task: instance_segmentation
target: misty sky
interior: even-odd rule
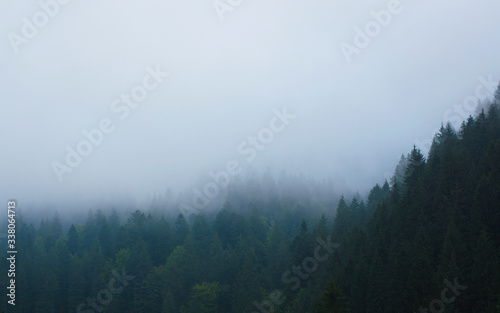
[[[2,1],[0,55],[0,145],[2,152],[0,167],[0,197],[3,202],[13,198],[21,202],[57,201],[67,198],[86,200],[97,197],[117,197],[126,194],[141,198],[166,189],[180,190],[206,176],[210,170],[220,171],[231,160],[260,169],[270,166],[277,176],[282,170],[323,178],[331,176],[340,187],[365,192],[377,182],[383,182],[387,172],[392,172],[401,154],[409,152],[417,140],[427,140],[443,120],[444,113],[456,104],[461,105],[481,84],[479,77],[498,79],[500,75],[499,49],[500,45],[499,0],[472,1],[458,0],[435,1],[401,0],[398,11],[376,36],[348,62],[340,47],[342,42],[353,46],[357,27],[363,30],[368,23],[375,21],[372,11],[386,10],[391,1],[245,0],[224,13],[222,21],[211,0],[197,1],[87,1],[67,0],[45,21],[37,1]],[[60,181],[53,170],[53,161],[65,165],[68,146],[74,149],[85,137],[81,131],[98,128],[103,118],[112,122],[113,131],[103,135],[102,142]],[[296,116],[250,161],[237,148],[250,136],[255,136],[273,120],[275,110],[284,109]],[[111,104],[123,94],[129,94],[145,81],[152,90],[122,120],[126,103]],[[43,25],[32,38],[21,37],[25,19],[32,21],[35,15]],[[153,78],[149,72],[158,68],[170,76]]]

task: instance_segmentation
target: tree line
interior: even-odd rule
[[[115,209],[109,214],[89,211],[85,222],[64,227],[58,214],[35,225],[18,218],[17,233],[17,302],[7,312],[119,312],[341,312],[364,313],[399,312],[500,312],[500,141],[500,87],[495,102],[475,116],[468,118],[457,131],[448,124],[441,127],[426,158],[416,147],[401,158],[391,182],[373,186],[366,200],[357,195],[350,198],[342,197],[332,204],[327,196],[320,202],[305,191],[294,198],[273,191],[273,181],[265,193],[255,185],[251,188],[228,192],[226,201],[218,212],[186,217],[180,214],[175,217],[161,216],[153,207],[148,210],[136,210],[123,218]],[[319,256],[319,239],[338,244],[327,255]],[[7,269],[6,254],[2,252],[2,263]],[[7,285],[6,274],[0,277],[3,286]]]

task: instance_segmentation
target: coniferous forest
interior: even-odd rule
[[[401,158],[392,180],[374,186],[367,197],[336,195],[325,182],[304,181],[300,188],[283,188],[284,182],[265,177],[250,184],[230,185],[221,209],[195,215],[163,213],[157,204],[125,214],[120,208],[89,211],[86,220],[63,223],[58,213],[35,224],[25,216],[18,216],[16,232],[18,252],[16,259],[16,306],[8,306],[8,312],[163,312],[201,313],[210,312],[348,312],[355,313],[434,312],[499,313],[500,307],[500,88],[496,94],[496,101],[475,116],[471,116],[457,129],[444,124],[434,138],[429,153],[425,155],[415,147]],[[5,249],[2,249],[2,269],[9,266]],[[8,276],[0,275],[1,286],[8,286]]]

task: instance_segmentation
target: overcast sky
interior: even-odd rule
[[[364,193],[392,172],[401,154],[408,152],[417,141],[429,140],[449,109],[463,108],[464,99],[475,96],[483,81],[499,80],[500,74],[499,50],[500,46],[500,2],[496,0],[395,1],[297,0],[221,0],[216,11],[213,0],[193,1],[127,1],[68,0],[45,5],[48,15],[36,1],[1,1],[0,14],[0,109],[0,198],[41,203],[70,196],[75,199],[132,194],[139,199],[170,187],[177,190],[195,182],[211,170],[220,171],[233,159],[241,165],[264,169],[269,165],[276,175],[282,170],[322,178],[330,176],[347,187]],[[74,150],[86,139],[83,131],[97,128],[103,122],[108,134],[94,137],[98,145],[74,167],[67,165],[67,146]],[[250,162],[248,137],[260,134],[269,139],[270,122],[278,129]],[[120,98],[134,91],[139,99],[145,86],[149,87],[146,99],[130,108]],[[294,117],[284,122],[273,117],[285,108]],[[364,38],[356,29],[375,36]],[[53,165],[59,164],[60,182]],[[241,144],[248,154],[237,152]],[[488,94],[485,86],[479,95]]]

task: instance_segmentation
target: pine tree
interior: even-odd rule
[[[187,224],[187,222],[183,215],[184,214],[179,214],[174,224],[174,247],[185,244],[184,243],[184,241],[189,233],[189,228]]]
[[[68,249],[71,254],[75,254],[79,251],[80,245],[79,235],[74,224],[72,224],[69,230],[67,235],[68,239],[67,243]]]
[[[335,284],[333,280],[330,280],[327,288],[324,293],[322,300],[318,306],[317,313],[337,313],[348,312],[348,304],[343,295],[341,291]]]
[[[309,231],[305,220],[302,221],[299,232],[295,237],[292,242],[291,251],[291,260],[292,264],[296,265],[300,265],[306,257],[310,256],[313,251],[314,245],[313,247],[314,242]]]
[[[341,242],[346,237],[351,225],[351,219],[350,208],[342,195],[338,204],[332,232],[332,238],[336,241]]]
[[[253,302],[258,301],[264,297],[260,290],[259,277],[257,267],[257,262],[255,252],[251,248],[246,251],[243,258],[241,267],[239,269],[237,274],[232,307],[233,312],[244,312],[248,313],[254,311]]]
[[[404,179],[405,185],[410,189],[414,189],[418,180],[422,177],[422,175],[425,163],[425,159],[422,153],[414,145],[414,147],[409,156],[405,174]]]
[[[186,308],[181,309],[181,313],[206,313],[217,312],[217,295],[219,287],[217,282],[208,283],[203,281],[201,284],[197,284],[192,287],[190,298]]]

